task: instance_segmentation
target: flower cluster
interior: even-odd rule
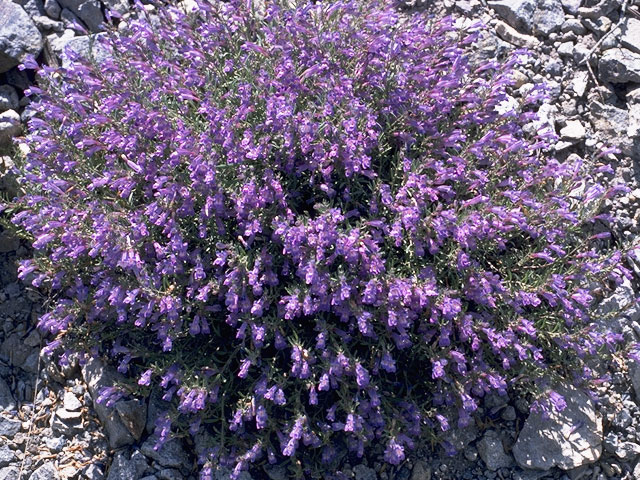
[[[27,144],[31,149],[23,163],[23,196],[14,203],[14,222],[34,238],[34,258],[21,263],[20,276],[53,292],[51,306],[39,326],[57,335],[54,346],[104,355],[143,389],[156,385],[175,408],[159,418],[157,432],[163,441],[176,426],[187,425],[193,435],[208,431],[218,443],[202,455],[204,477],[214,463],[231,464],[236,475],[255,461],[312,458],[331,463],[340,444],[359,456],[378,443],[385,460],[398,465],[426,434],[469,423],[483,396],[518,386],[535,387],[538,378],[573,375],[577,382],[591,379],[586,360],[616,340],[593,329],[590,314],[593,281],[621,282],[620,253],[601,254],[602,234],[592,235],[600,202],[617,191],[596,186],[580,162],[559,162],[543,154],[554,132],[525,135],[522,127],[534,118],[528,107],[544,94],[533,90],[516,110],[503,108],[513,66],[526,54],[521,51],[504,64],[471,65],[466,54],[480,27],[458,30],[450,18],[437,21],[396,11],[388,0],[340,0],[292,5],[274,0],[257,9],[249,1],[202,0],[189,12],[169,5],[151,19],[143,15],[106,41],[111,55],[100,66],[79,59],[65,69],[42,67]]]

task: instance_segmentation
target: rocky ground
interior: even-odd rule
[[[614,233],[626,242],[637,242],[640,225],[640,0],[414,0],[405,6],[434,15],[454,14],[462,25],[481,19],[488,27],[474,51],[475,60],[506,57],[515,48],[526,47],[534,53],[529,63],[520,69],[512,94],[515,100],[536,85],[546,81],[552,98],[539,109],[540,120],[532,129],[548,125],[559,134],[554,154],[560,159],[577,154],[589,161],[605,145],[617,145],[622,152],[599,160],[610,164],[615,172],[603,180],[623,179],[632,191],[609,206],[618,217]],[[34,326],[45,299],[17,281],[16,260],[28,254],[28,246],[0,230],[0,480],[98,479],[117,480],[175,480],[195,478],[194,459],[199,446],[172,441],[157,453],[149,436],[160,400],[153,397],[143,403],[123,400],[108,408],[94,403],[100,386],[111,384],[118,374],[98,361],[59,368],[42,349],[44,341]],[[392,469],[378,463],[347,466],[345,474],[358,480],[502,479],[525,480],[552,479],[571,480],[640,479],[640,366],[621,360],[610,382],[601,385],[596,402],[568,385],[564,393],[569,407],[546,422],[530,413],[522,399],[487,397],[481,423],[447,437],[459,455],[448,457],[441,452],[421,452],[420,461]],[[22,92],[33,80],[15,67],[28,53],[47,63],[58,64],[64,46],[86,53],[90,43],[87,33],[100,32],[106,7],[126,15],[129,6],[125,0],[0,0],[0,150],[21,133],[29,105]],[[609,325],[630,341],[640,341],[640,306],[636,300],[638,281],[621,285],[600,307],[602,315],[619,308],[624,309]],[[15,186],[4,173],[11,165],[11,158],[3,155],[0,164],[0,190],[10,195]],[[288,478],[286,471],[276,466],[253,477],[280,480]],[[640,279],[640,258],[630,258],[628,262]]]

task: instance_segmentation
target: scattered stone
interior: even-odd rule
[[[9,1],[2,1],[0,4],[0,73],[5,72],[22,62],[27,55],[32,55],[37,56],[43,45],[41,34],[25,10],[19,4]]]
[[[488,4],[494,11],[512,27],[526,33],[531,33],[533,26],[533,18],[537,4],[536,0],[490,0]]]
[[[156,478],[160,480],[184,480],[184,476],[180,472],[179,470],[173,469],[163,469],[156,473]]]
[[[584,71],[579,71],[581,72],[577,72],[571,82],[571,87],[578,97],[583,97],[586,91],[589,79],[588,76],[588,72]]]
[[[560,0],[539,0],[533,18],[533,25],[534,31],[543,35],[546,36],[553,32],[559,31],[565,20],[565,15]]]
[[[8,466],[10,467],[1,468],[0,471],[0,480],[14,480],[18,479],[20,471],[20,469],[16,466]]]
[[[74,394],[70,391],[66,391],[64,395],[63,400],[64,409],[68,411],[74,412],[79,410],[82,408],[82,404]]]
[[[559,55],[562,57],[571,58],[573,57],[574,43],[570,41],[566,42],[564,42],[559,46],[557,50]]]
[[[20,116],[15,110],[8,110],[0,114],[0,146],[9,144],[12,138],[20,134],[22,127]]]
[[[544,419],[541,413],[532,412],[527,419],[513,448],[513,454],[519,466],[530,469],[548,470],[555,466],[565,470],[573,469],[585,464],[594,462],[601,456],[603,434],[601,418],[597,414],[590,398],[584,393],[571,386],[561,386],[555,390],[565,398],[566,408],[560,412],[553,410],[549,412],[549,419]]]
[[[33,472],[29,478],[29,480],[56,480],[59,478],[56,467],[53,462],[47,462],[38,468]]]
[[[602,81],[616,83],[626,83],[631,82],[640,83],[640,55],[624,48],[612,48],[602,53],[598,63],[598,76]]]
[[[0,435],[8,438],[12,438],[20,431],[22,423],[18,420],[13,419],[0,416]]]
[[[44,0],[44,8],[47,15],[53,19],[59,20],[62,8],[59,3],[55,0]]]
[[[560,136],[562,140],[568,141],[574,143],[580,141],[586,137],[586,131],[582,123],[578,120],[568,120],[565,127],[560,130]]]
[[[113,459],[107,475],[107,480],[136,480],[140,478],[140,475],[134,463],[127,459],[123,452],[118,452]]]
[[[502,411],[501,418],[506,421],[515,421],[517,417],[515,408],[513,406],[509,405]]]
[[[139,441],[144,431],[147,417],[147,408],[145,403],[142,403],[136,400],[132,400],[128,401],[121,401],[116,403],[115,408],[119,415],[121,420],[135,439]]]
[[[0,377],[0,410],[11,410],[15,409],[15,401],[9,387],[4,379]]]
[[[632,17],[626,17],[622,24],[621,29],[620,44],[630,50],[640,54],[640,20]]]
[[[613,453],[621,460],[624,461],[629,461],[635,458],[640,455],[640,445],[632,442],[619,442]]]
[[[72,412],[62,408],[58,408],[51,417],[50,424],[52,430],[63,435],[70,436],[76,433],[83,431],[81,412]]]
[[[53,452],[60,452],[66,444],[67,442],[65,438],[63,437],[55,437],[51,438],[45,438],[45,443],[49,449]]]
[[[19,100],[18,95],[14,87],[7,85],[0,85],[0,112],[8,110],[17,110],[19,106]]]
[[[375,470],[363,464],[359,464],[354,467],[353,470],[355,474],[355,480],[377,480],[377,476]]]
[[[68,56],[65,52],[66,48],[70,50],[81,57],[92,59],[98,63],[102,63],[108,58],[109,54],[108,48],[100,41],[104,34],[96,34],[98,35],[80,36],[71,38],[58,47],[62,52],[62,63],[63,67],[69,66],[70,60]]]
[[[521,47],[534,48],[539,42],[535,37],[521,33],[506,23],[501,21],[496,21],[495,26],[495,30],[499,37],[511,44]]]
[[[102,26],[104,19],[99,1],[95,0],[57,0],[63,9],[67,9],[84,22],[91,32],[98,32],[102,30]]]
[[[157,462],[164,467],[178,468],[184,465],[188,465],[189,461],[188,457],[180,442],[176,439],[170,440],[163,444],[159,450],[154,449],[155,440],[153,438],[149,438],[141,445],[140,449],[143,454]]]
[[[14,451],[10,449],[7,445],[0,445],[0,467],[5,467],[14,461],[16,458]]]
[[[574,16],[578,14],[578,11],[582,3],[582,0],[561,0],[562,7],[564,8],[566,12]]]
[[[431,480],[432,476],[432,471],[431,467],[421,460],[415,462],[411,475],[410,480]]]
[[[508,468],[513,465],[513,461],[511,457],[505,453],[502,441],[497,432],[493,430],[489,430],[477,444],[477,448],[479,456],[484,462],[488,469],[492,471],[496,471],[502,468]]]

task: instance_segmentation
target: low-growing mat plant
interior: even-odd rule
[[[554,380],[588,386],[597,376],[587,362],[614,349],[619,336],[593,327],[594,286],[613,287],[629,274],[607,233],[594,233],[593,222],[609,220],[600,207],[621,188],[599,186],[581,161],[558,162],[547,153],[554,132],[523,133],[544,91],[535,89],[516,106],[506,101],[513,68],[528,55],[519,50],[506,62],[471,63],[468,55],[481,27],[456,28],[452,19],[400,13],[390,1],[355,0],[289,3],[275,0],[255,9],[252,2],[207,0],[194,3],[189,11],[165,4],[150,17],[143,13],[105,40],[110,56],[99,63],[78,58],[65,69],[26,64],[39,73],[26,145],[32,150],[20,162],[22,196],[7,205],[16,226],[33,240],[33,257],[20,263],[20,277],[50,292],[50,307],[38,324],[53,335],[48,348],[66,362],[72,354],[104,357],[131,381],[103,391],[100,399],[109,403],[124,395],[147,395],[155,387],[171,405],[155,423],[158,446],[175,434],[210,438],[210,447],[198,452],[203,479],[218,465],[232,466],[234,477],[254,464],[285,462],[297,478],[338,473],[344,450],[357,457],[379,453],[387,463],[398,465],[416,448],[437,441],[442,431],[469,425],[484,395],[526,392],[540,409],[564,403],[551,389]]]

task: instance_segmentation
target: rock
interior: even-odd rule
[[[621,26],[621,35],[619,41],[622,46],[636,53],[640,53],[640,20],[632,17],[626,17]]]
[[[3,378],[0,377],[0,411],[5,410],[12,410],[16,407],[14,398],[9,387]]]
[[[84,470],[83,475],[87,480],[104,480],[104,473],[102,467],[94,463],[93,463]]]
[[[87,25],[87,26],[91,32],[97,32],[101,31],[104,20],[99,0],[57,0],[63,8],[65,8],[72,12]]]
[[[33,16],[32,19],[33,21],[40,30],[51,30],[60,32],[64,30],[64,22],[54,20],[45,15],[40,15],[38,16]]]
[[[45,439],[45,443],[47,446],[47,448],[53,452],[60,452],[67,443],[66,439],[62,437],[50,437]]]
[[[584,71],[578,71],[575,75],[571,82],[571,87],[572,89],[578,97],[582,97],[586,91],[587,86],[589,81],[588,72]]]
[[[580,20],[574,18],[570,18],[565,20],[565,21],[561,27],[561,32],[565,33],[567,32],[571,32],[579,36],[586,34],[586,29]]]
[[[43,45],[42,37],[39,31],[25,10],[19,4],[9,1],[2,1],[0,4],[0,73],[5,72],[9,70],[23,61],[27,55],[37,56]]]
[[[578,120],[568,120],[565,127],[560,130],[561,139],[566,141],[573,142],[578,142],[586,137],[586,131],[582,123]]]
[[[79,410],[82,408],[82,404],[79,400],[76,395],[69,391],[66,391],[63,398],[63,404],[65,410],[74,412]]]
[[[640,55],[624,48],[612,48],[604,52],[601,56],[598,62],[598,76],[602,81],[614,83],[627,83],[629,82],[640,83]]]
[[[138,480],[141,473],[134,462],[127,458],[123,452],[118,452],[114,457],[108,471],[107,480]]]
[[[98,64],[103,62],[110,56],[109,51],[106,46],[103,45],[100,40],[104,34],[96,34],[98,35],[80,36],[71,38],[62,45],[59,46],[64,53],[67,48],[81,57],[95,60]],[[63,53],[62,57],[62,67],[68,67],[71,61],[67,54]]]
[[[10,467],[1,468],[0,471],[0,480],[15,480],[19,478],[20,470],[18,467],[14,466],[8,466]]]
[[[8,110],[17,110],[19,106],[19,100],[18,95],[16,91],[12,86],[8,85],[0,85],[0,112]]]
[[[113,406],[109,407],[96,401],[100,392],[103,387],[111,387],[122,380],[122,376],[113,369],[104,365],[100,360],[93,358],[88,361],[82,368],[82,375],[88,387],[89,392],[93,400],[93,406],[99,418],[103,424],[108,437],[111,448],[115,449],[124,446],[133,444],[136,440],[122,421],[119,414]]]
[[[139,441],[145,428],[147,413],[147,405],[136,400],[131,400],[129,401],[121,401],[116,403],[115,408],[119,415],[121,420],[135,439]]]
[[[16,460],[16,456],[14,451],[10,449],[7,445],[0,445],[0,467],[4,467]]]
[[[44,0],[44,8],[47,15],[53,19],[60,19],[60,15],[62,9],[59,3],[55,0]]]
[[[287,474],[287,468],[283,465],[279,465],[265,465],[263,468],[269,480],[287,480],[288,475]]]
[[[531,33],[533,25],[533,16],[536,10],[537,0],[489,0],[488,4],[494,11],[512,27],[526,33]]]
[[[635,458],[640,455],[640,445],[632,442],[620,442],[615,449],[614,453],[620,460],[625,461],[629,461]]]
[[[511,44],[521,47],[534,48],[539,42],[535,37],[518,32],[518,31],[504,22],[500,21],[496,21],[495,26],[495,30],[499,37]]]
[[[629,106],[629,125],[627,131],[627,135],[631,138],[635,138],[640,137],[640,104],[633,104]]]
[[[539,0],[533,18],[533,28],[535,32],[547,36],[553,32],[559,31],[565,20],[565,15],[560,0]]]
[[[103,2],[108,9],[119,13],[123,15],[129,11],[129,6],[127,0],[103,0]]]
[[[560,56],[564,58],[573,58],[574,43],[570,41],[568,42],[564,42],[558,47],[557,51]]]
[[[179,470],[173,469],[164,469],[157,472],[157,479],[162,480],[184,480],[185,477],[181,474]]]
[[[632,139],[627,136],[628,129],[630,125],[629,112],[610,105],[603,104],[597,101],[594,101],[589,104],[590,119],[598,139],[606,143],[620,147],[624,155],[634,156],[640,154],[640,141],[637,139]],[[631,307],[634,315],[640,315],[640,306]]]
[[[81,412],[72,412],[68,411],[63,408],[58,408],[52,415],[50,421],[51,430],[66,436],[71,436],[76,433],[83,431]]]
[[[415,462],[411,475],[410,480],[431,480],[432,476],[432,471],[431,467],[421,460]]]
[[[141,452],[148,457],[154,460],[164,467],[178,468],[189,464],[189,459],[185,451],[180,442],[176,439],[170,440],[163,444],[159,450],[154,450],[155,439],[151,437],[144,442],[140,448]]]
[[[15,110],[8,110],[0,114],[0,146],[10,144],[12,138],[18,136],[21,132],[22,128],[20,116]]]
[[[515,408],[513,406],[509,405],[503,410],[501,414],[501,418],[506,421],[515,421],[517,417]]]
[[[562,7],[563,7],[566,12],[572,15],[577,15],[579,9],[582,3],[582,0],[561,0]]]
[[[498,434],[493,430],[489,430],[477,444],[477,448],[479,456],[484,462],[487,468],[492,471],[496,471],[502,468],[508,468],[513,465],[513,461],[511,457],[505,453],[502,442]]]
[[[377,480],[377,475],[375,470],[363,464],[359,464],[354,467],[353,470],[355,474],[355,480]]]
[[[478,430],[475,424],[472,424],[464,428],[452,428],[442,433],[442,439],[447,442],[458,452],[462,451],[463,449],[477,438],[479,434]]]
[[[13,438],[20,430],[22,425],[20,421],[0,416],[0,435],[9,438]]]
[[[596,412],[593,403],[587,395],[571,386],[562,386],[555,390],[565,398],[566,408],[560,412],[553,410],[549,412],[549,419],[544,419],[541,413],[532,412],[527,419],[513,448],[513,454],[518,465],[528,469],[548,470],[556,466],[564,470],[574,469],[582,465],[595,462],[600,456],[602,451],[603,430],[602,421]]]
[[[53,462],[47,462],[38,468],[33,472],[29,478],[29,480],[57,480],[59,477],[56,468]]]

